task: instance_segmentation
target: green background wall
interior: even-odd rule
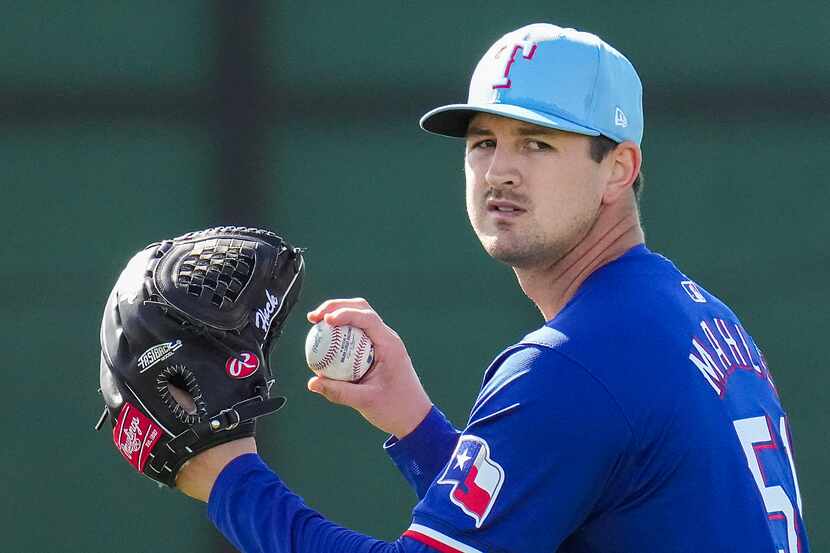
[[[830,549],[827,412],[827,361],[822,347],[828,333],[828,133],[830,129],[830,5],[826,2],[626,2],[450,3],[446,2],[280,3],[207,2],[145,3],[89,2],[0,2],[0,203],[5,237],[0,248],[5,425],[0,550],[19,552],[233,551],[205,519],[203,506],[135,475],[113,450],[108,433],[91,432],[98,410],[98,324],[107,293],[129,255],[151,241],[222,223],[266,225],[308,249],[308,285],[272,358],[289,405],[277,416],[262,420],[259,443],[264,456],[308,503],[335,521],[381,538],[393,539],[407,526],[414,497],[380,449],[384,436],[357,416],[306,392],[302,344],[307,327],[302,314],[328,297],[366,296],[405,340],[430,395],[458,424],[463,422],[487,363],[499,350],[539,324],[540,316],[518,288],[511,272],[483,254],[465,220],[460,144],[420,132],[416,118],[436,104],[462,100],[475,61],[498,36],[529,21],[549,21],[595,31],[627,54],[639,69],[645,85],[645,189],[643,211],[648,243],[731,304],[765,350],[792,421],[806,519],[814,552]]]

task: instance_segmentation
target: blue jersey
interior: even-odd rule
[[[501,354],[489,368],[468,423],[444,467],[422,494],[408,535],[427,543],[440,542],[450,551],[525,552],[712,552],[804,553],[808,552],[788,424],[763,356],[736,316],[722,303],[682,274],[667,260],[640,245],[591,275],[556,318]],[[417,454],[408,451],[397,460],[405,473],[412,464]]]
[[[700,552],[809,553],[787,419],[762,353],[734,314],[721,302],[682,274],[667,260],[640,245],[592,274],[554,319],[499,355],[485,373],[483,385],[464,429],[458,432],[435,408],[413,433],[399,441],[392,439],[384,446],[419,496],[410,527],[398,541],[389,545],[335,526],[305,506],[253,455],[236,460],[222,473],[211,495],[209,510],[216,525],[244,551],[402,551],[552,553]],[[273,505],[273,513],[262,513],[263,505]]]

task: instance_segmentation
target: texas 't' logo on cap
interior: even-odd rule
[[[532,60],[538,46],[534,42],[526,41],[521,41],[514,45],[510,55],[506,62],[503,74],[501,78],[497,79],[493,86],[494,89],[510,88],[512,84],[510,77],[510,72],[512,67],[516,60],[516,57],[521,51],[523,59]],[[501,51],[496,56],[497,59]]]

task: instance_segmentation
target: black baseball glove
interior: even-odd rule
[[[187,460],[206,449],[240,438],[255,435],[255,418],[277,411],[285,402],[285,397],[269,397],[273,380],[268,354],[299,294],[304,270],[303,253],[270,231],[233,227],[217,227],[152,244],[134,256],[120,276],[106,303],[101,330],[100,388],[106,404],[95,430],[100,429],[109,414],[113,424],[113,440],[120,453],[139,473],[174,488],[176,473]]]

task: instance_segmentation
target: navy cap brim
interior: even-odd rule
[[[506,117],[549,128],[591,136],[597,136],[602,134],[598,131],[572,122],[559,116],[529,109],[511,104],[454,104],[438,107],[425,114],[420,121],[421,128],[431,133],[445,136],[461,138],[466,136],[470,119],[477,113],[487,113]]]

